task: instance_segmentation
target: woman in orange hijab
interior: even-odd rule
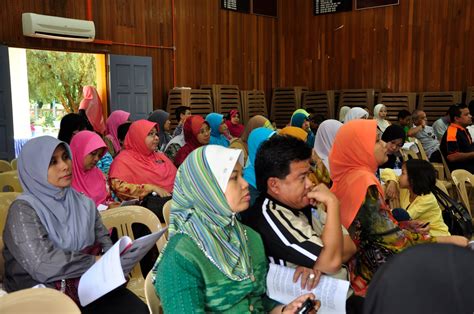
[[[112,189],[121,200],[127,200],[136,198],[141,199],[150,193],[155,192],[162,197],[169,196],[172,191],[177,170],[173,163],[168,159],[164,153],[155,151],[159,143],[158,131],[159,127],[156,123],[145,120],[138,120],[132,124],[125,138],[124,148],[117,156],[112,163],[109,175]]]
[[[467,246],[467,239],[458,236],[436,237],[431,237],[428,232],[429,228],[416,221],[397,222],[393,217],[390,209],[384,202],[384,191],[375,174],[379,165],[387,161],[387,151],[386,144],[377,136],[377,122],[373,120],[355,120],[343,125],[337,133],[332,150],[329,157],[329,161],[333,183],[331,191],[337,196],[340,201],[341,222],[348,230],[357,247],[357,252],[349,263],[351,285],[357,295],[365,296],[369,284],[377,269],[382,265],[393,255],[400,252],[406,248],[420,243],[435,242],[453,243],[462,246]]]

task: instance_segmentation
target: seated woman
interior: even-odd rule
[[[256,115],[252,117],[248,120],[248,121],[241,136],[242,142],[247,143],[251,132],[256,129],[259,128],[263,127],[269,129],[273,131],[275,130],[273,127],[272,123],[265,117],[261,115]]]
[[[171,123],[169,119],[169,113],[163,110],[159,109],[160,110],[156,110],[148,116],[148,121],[150,121],[158,124],[159,128],[159,138],[160,142],[158,148],[158,150],[164,152],[165,149],[167,145],[171,139],[171,134],[169,133],[170,131]]]
[[[99,135],[90,131],[81,131],[75,135],[71,142],[70,148],[74,158],[72,163],[73,165],[73,176],[72,187],[77,191],[83,194],[93,200],[96,206],[103,205],[107,206],[113,202],[107,187],[105,176],[103,174],[96,166],[97,162],[102,158],[106,151],[106,145]]]
[[[324,183],[329,187],[330,183],[329,154],[331,150],[335,137],[338,131],[343,124],[336,120],[329,119],[322,122],[319,126],[318,131],[316,134],[315,141],[313,149],[314,155],[314,159],[316,163],[315,172],[317,182],[315,182],[316,184],[320,183]]]
[[[276,132],[270,129],[263,127],[259,127],[251,132],[248,141],[248,147],[249,153],[247,162],[245,168],[243,172],[244,179],[249,183],[250,201],[250,206],[252,206],[259,195],[260,194],[257,188],[255,173],[255,160],[258,149],[262,143],[273,136]],[[244,215],[251,212],[252,211],[245,211]]]
[[[78,303],[77,288],[79,279],[100,257],[101,252],[106,251],[113,245],[93,201],[70,187],[72,179],[71,153],[67,144],[49,136],[43,136],[32,139],[26,143],[21,152],[18,162],[18,175],[24,191],[10,206],[4,231],[5,289],[10,292],[28,288],[41,284],[51,288],[61,290]],[[81,309],[83,313],[101,313],[105,312],[122,313],[147,313],[147,307],[141,300],[124,286],[113,291]]]
[[[297,109],[293,114],[290,121],[291,126],[296,127],[302,128],[304,131],[308,133],[307,141],[307,145],[311,147],[311,148],[314,146],[315,136],[312,132],[310,127],[310,123],[309,119],[310,115],[306,110],[302,109]]]
[[[450,236],[448,228],[443,219],[441,210],[436,199],[432,191],[436,184],[436,172],[433,166],[428,161],[416,159],[411,159],[402,165],[402,174],[398,178],[391,169],[384,169],[381,174],[382,180],[387,183],[387,194],[393,185],[396,190],[398,184],[400,188],[399,193],[400,206],[407,211],[411,219],[419,220],[425,224],[429,223],[430,229],[429,231],[431,236]]]
[[[225,122],[227,126],[231,136],[235,138],[240,138],[244,130],[244,125],[240,123],[240,114],[238,110],[235,109],[230,111],[227,117]]]
[[[58,135],[58,139],[68,144],[71,142],[72,137],[80,131],[87,129],[87,122],[84,117],[76,113],[69,113],[62,118],[60,123],[60,127]]]
[[[368,119],[369,117],[369,113],[365,110],[363,108],[357,107],[352,107],[347,113],[344,119],[344,123],[346,123],[353,120],[360,119]]]
[[[377,104],[374,108],[374,118],[377,122],[377,129],[380,134],[384,133],[387,128],[387,127],[391,125],[391,123],[385,119],[387,115],[387,109],[385,105],[383,104]]]
[[[183,128],[184,137],[186,142],[184,146],[180,148],[175,157],[174,162],[175,166],[179,167],[189,154],[194,150],[199,147],[203,145],[208,145],[210,138],[210,128],[208,122],[203,119],[200,115],[192,115],[186,119]]]
[[[209,144],[214,145],[219,145],[225,147],[229,147],[229,141],[224,135],[224,131],[225,133],[226,126],[223,120],[223,115],[221,114],[215,113],[211,113],[206,116],[206,121],[208,122],[211,129],[211,135],[210,139]]]
[[[133,122],[127,121],[119,126],[117,129],[117,136],[121,149],[123,149],[124,145],[125,138],[127,134],[132,123]]]
[[[408,247],[421,243],[434,242],[441,242],[452,243],[463,246],[467,246],[467,239],[458,236],[438,237],[429,236],[427,227],[422,227],[423,223],[413,220],[402,223],[397,223],[386,204],[383,189],[375,174],[378,166],[387,161],[387,150],[386,145],[377,135],[377,124],[375,120],[356,120],[348,123],[341,127],[336,136],[329,160],[333,185],[331,189],[340,201],[341,222],[348,230],[357,247],[357,252],[349,263],[351,282],[352,287],[357,295],[364,296],[371,280],[378,268],[394,255]]]
[[[279,131],[278,134],[281,135],[286,135],[294,137],[299,139],[305,142],[307,141],[308,133],[301,128],[300,127],[288,126]]]
[[[107,145],[109,152],[114,157],[119,153],[121,149],[121,145],[118,136],[118,130],[119,126],[123,124],[129,120],[130,113],[122,110],[114,110],[110,115],[107,120],[106,125],[106,134],[105,141]]]
[[[386,129],[381,136],[381,139],[386,143],[387,149],[388,160],[382,165],[379,168],[401,169],[402,159],[400,152],[401,147],[403,147],[405,140],[405,131],[401,126],[397,125],[389,125]]]
[[[155,191],[160,197],[169,196],[172,191],[176,172],[176,168],[170,160],[163,153],[155,151],[159,144],[158,132],[159,126],[153,122],[145,120],[139,120],[132,123],[125,139],[124,148],[112,163],[109,177],[112,190],[120,200],[141,199]]]
[[[344,106],[340,108],[339,113],[339,122],[344,123],[345,119],[345,117],[350,110],[351,108],[347,106]]]
[[[178,170],[170,216],[169,241],[159,258],[155,270],[155,289],[160,298],[165,313],[188,313],[203,312],[242,313],[247,312],[294,313],[308,297],[314,299],[314,294],[305,294],[286,306],[280,305],[266,296],[266,275],[268,267],[261,238],[254,230],[242,224],[235,218],[236,214],[247,209],[249,202],[248,184],[242,177],[242,159],[241,151],[214,145],[206,145],[195,150],[190,154]]]

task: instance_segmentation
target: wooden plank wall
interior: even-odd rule
[[[275,19],[220,10],[219,0],[175,0],[176,24],[176,85],[197,88],[202,84],[236,84],[242,89],[264,89],[269,102],[273,87],[292,86],[307,86],[312,90],[328,90],[354,88],[374,88],[392,92],[462,90],[474,84],[474,0],[400,0],[399,6],[325,15],[316,17],[312,15],[312,0],[278,0],[279,18]],[[97,38],[114,42],[109,45],[46,40],[24,37],[21,31],[21,13],[29,12],[83,19],[87,18],[86,0],[3,0],[0,12],[0,42],[13,47],[19,47],[151,56],[153,60],[154,108],[165,107],[167,91],[173,87],[172,50],[128,46],[116,43],[133,43],[158,46],[173,46],[171,0],[91,0]]]
[[[315,17],[311,12],[312,6],[311,1],[299,1],[283,0],[279,6],[280,18],[278,22],[279,56],[279,84],[287,86],[305,85],[314,90],[331,90],[336,89],[372,88],[395,92],[407,92],[464,90],[474,83],[474,0],[400,0],[400,5],[373,9],[323,15]]]

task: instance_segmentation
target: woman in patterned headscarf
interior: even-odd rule
[[[314,294],[305,294],[286,306],[281,305],[265,296],[266,284],[267,262],[261,238],[255,231],[236,220],[236,214],[247,209],[250,197],[247,183],[242,177],[242,168],[243,158],[240,150],[230,149],[215,145],[208,145],[194,150],[180,167],[177,174],[171,208],[169,232],[170,239],[159,259],[156,267],[155,288],[160,298],[165,313],[222,312],[242,313],[247,312],[258,312],[293,313],[309,297],[314,299]]]

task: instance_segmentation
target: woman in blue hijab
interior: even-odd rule
[[[225,126],[222,114],[215,113],[211,113],[207,115],[205,120],[209,123],[211,130],[211,135],[210,139],[209,144],[214,145],[219,145],[225,147],[229,147],[229,140],[222,134],[223,128],[223,126]]]

